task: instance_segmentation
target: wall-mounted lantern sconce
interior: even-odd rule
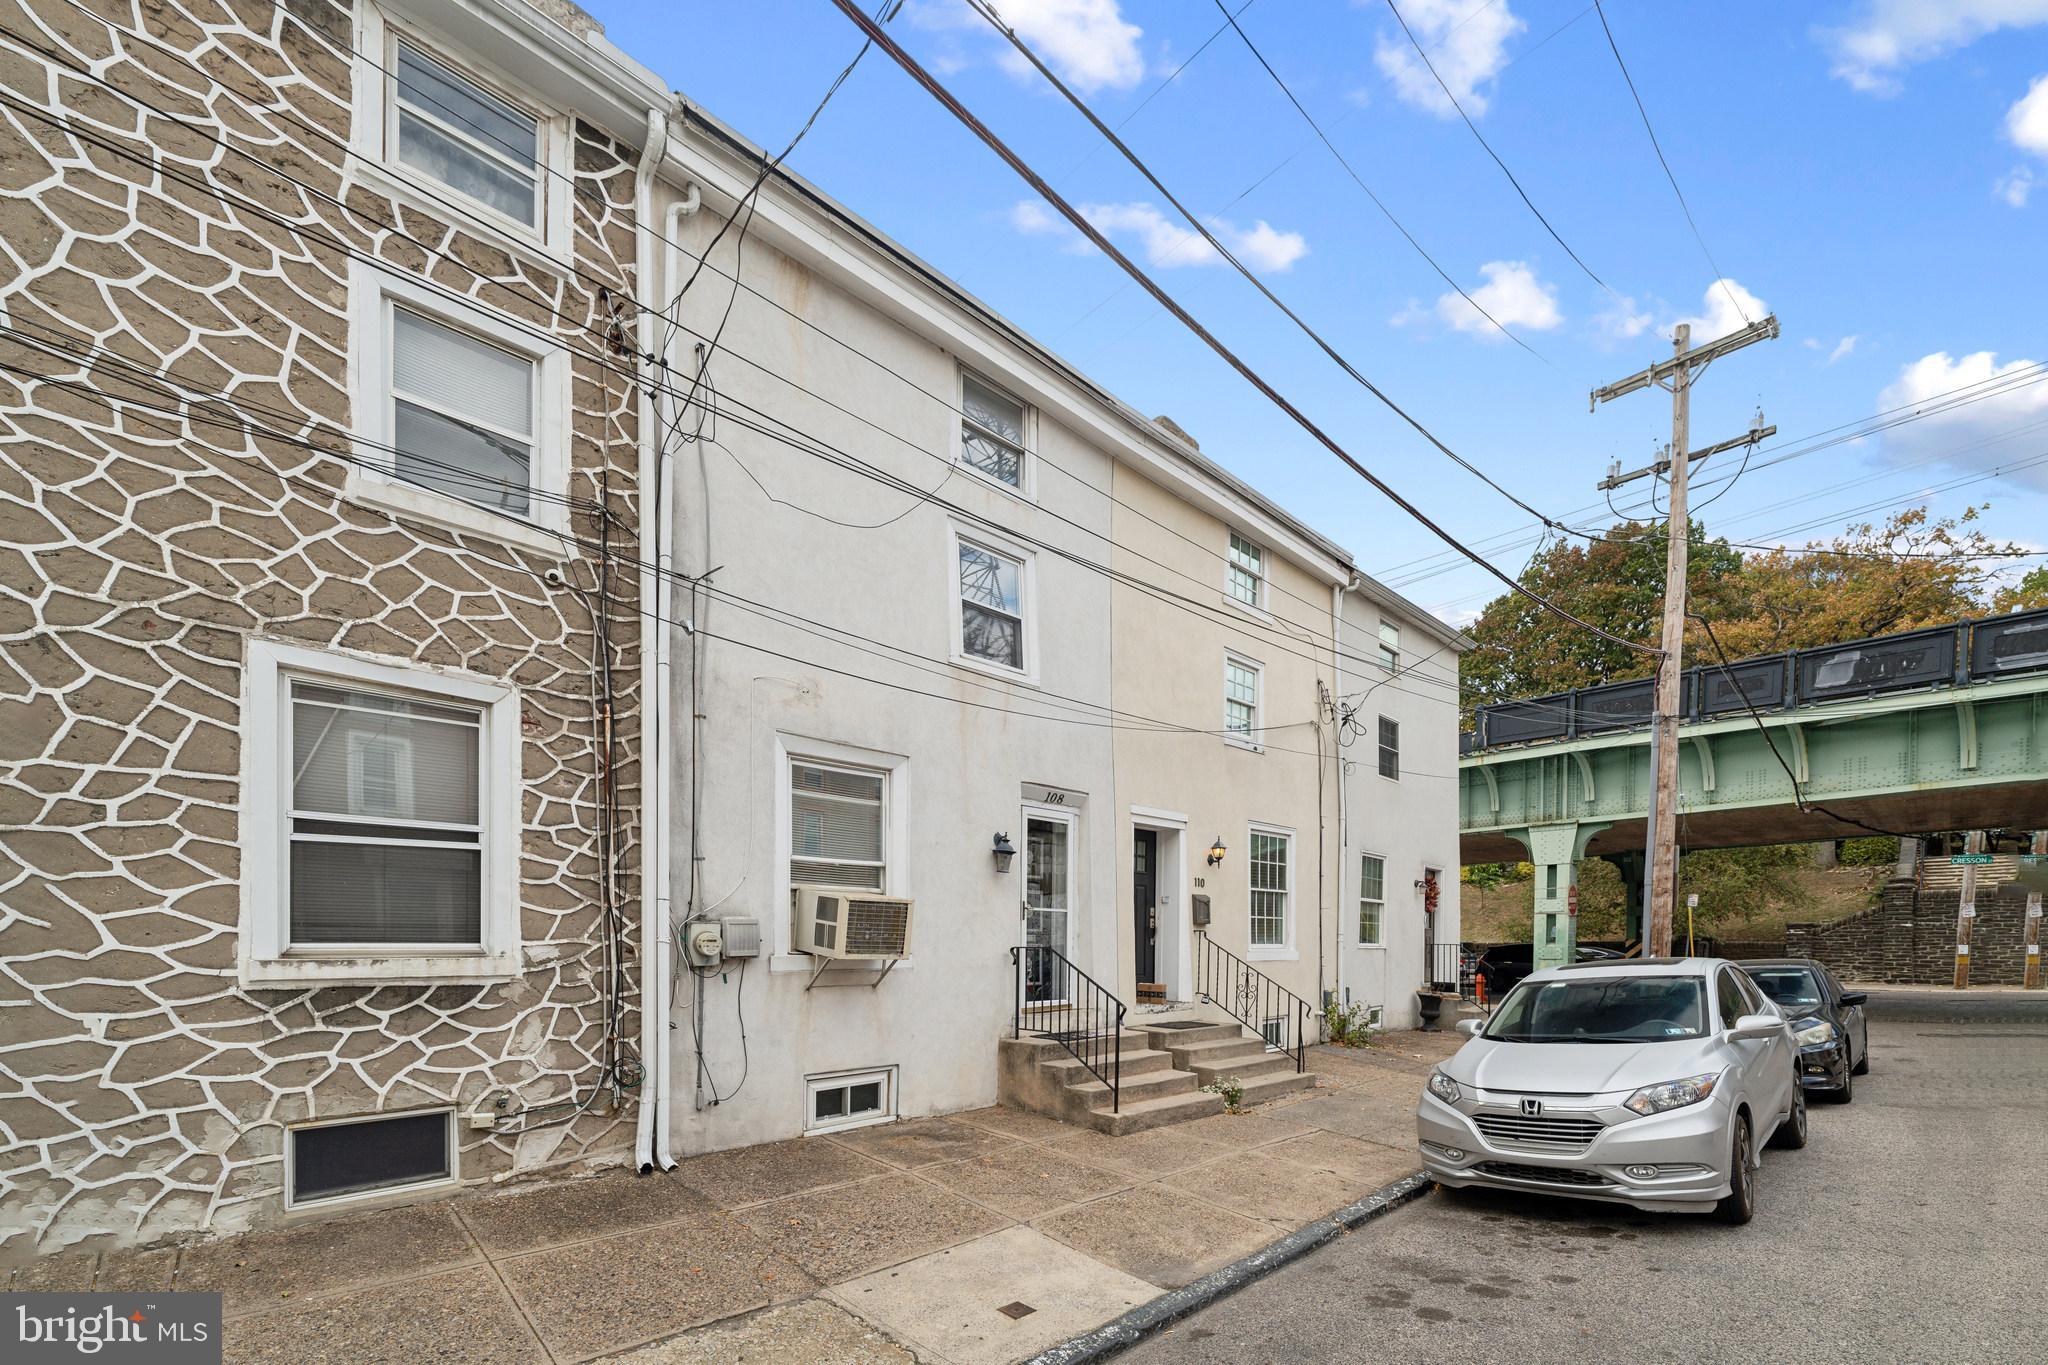
[[[999,833],[994,836],[992,849],[996,870],[999,874],[1006,874],[1017,851],[1006,833]]]
[[[1227,848],[1219,834],[1212,842],[1207,854],[1207,864],[1212,867],[1219,865],[1224,859]]]

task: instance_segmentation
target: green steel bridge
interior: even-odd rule
[[[2048,611],[1688,670],[1680,736],[1679,845],[1691,849],[1815,841],[1871,834],[2048,827]],[[1461,851],[1464,862],[1528,861],[1535,865],[1535,941],[1539,963],[1572,960],[1577,866],[1585,856],[1608,857],[1621,867],[1634,919],[1652,783],[1648,730],[1648,680],[1483,708],[1460,762]]]

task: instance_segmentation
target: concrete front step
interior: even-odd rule
[[[1124,1105],[1198,1090],[1199,1086],[1195,1076],[1190,1072],[1164,1069],[1133,1076],[1127,1072],[1120,1079],[1120,1095]],[[1083,1072],[1084,1079],[1072,1082],[1067,1087],[1069,1093],[1085,1102],[1091,1108],[1107,1107],[1110,1101],[1108,1086]]]
[[[1286,1072],[1292,1074],[1297,1070],[1293,1054],[1265,1051],[1261,1049],[1251,1054],[1193,1063],[1187,1068],[1195,1075],[1200,1085],[1206,1086],[1219,1080],[1234,1077],[1248,1084],[1253,1078]]]
[[[1226,1109],[1222,1096],[1213,1093],[1195,1090],[1162,1098],[1134,1099],[1127,1089],[1119,1111],[1113,1114],[1105,1108],[1091,1112],[1085,1120],[1088,1125],[1109,1134],[1120,1136],[1222,1113]]]
[[[1121,1052],[1121,1076],[1126,1084],[1135,1077],[1173,1068],[1173,1060],[1167,1052],[1141,1050]],[[1080,1084],[1093,1078],[1086,1064],[1062,1050],[1058,1055],[1041,1063],[1065,1084]],[[1104,1071],[1110,1070],[1110,1058],[1106,1054],[1095,1061]]]
[[[1287,1069],[1247,1078],[1240,1077],[1244,1090],[1242,1104],[1247,1106],[1264,1102],[1294,1091],[1312,1088],[1317,1084],[1315,1073],[1293,1071],[1291,1061]]]
[[[1152,1047],[1169,1051],[1206,1043],[1237,1040],[1244,1037],[1244,1030],[1234,1023],[1224,1024],[1206,1024],[1196,1027],[1178,1027],[1152,1026],[1146,1029]]]
[[[1205,1065],[1220,1065],[1231,1059],[1256,1057],[1268,1051],[1268,1046],[1262,1038],[1249,1036],[1240,1031],[1235,1037],[1205,1041],[1185,1046],[1176,1046],[1169,1050],[1174,1064],[1184,1069]]]

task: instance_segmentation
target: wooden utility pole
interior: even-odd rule
[[[1965,857],[1969,859],[1963,868],[1959,901],[1953,986],[1960,991],[1969,985],[1971,947],[1976,913],[1977,863],[1973,860],[1984,851],[1985,837],[1982,831],[1971,831],[1966,835]]]
[[[1667,460],[1625,475],[1616,466],[1599,486],[1604,491],[1646,476],[1668,472],[1667,558],[1662,620],[1662,652],[1657,668],[1651,742],[1654,794],[1647,831],[1645,921],[1645,956],[1670,955],[1677,880],[1677,794],[1679,759],[1679,727],[1683,706],[1683,646],[1689,554],[1688,482],[1691,462],[1725,450],[1756,443],[1776,430],[1764,427],[1760,415],[1749,433],[1695,453],[1688,448],[1690,387],[1700,371],[1715,358],[1780,334],[1774,315],[1697,349],[1692,347],[1690,324],[1679,323],[1673,338],[1673,358],[1592,393],[1592,406],[1653,385],[1669,389],[1673,400],[1672,441]]]
[[[2043,916],[2043,892],[2031,884],[2026,900],[2024,927],[2024,947],[2023,988],[2038,989],[2042,987],[2040,929]],[[2048,830],[2036,830],[2030,842],[2030,854],[2037,859],[2048,856]]]

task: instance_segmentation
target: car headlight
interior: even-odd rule
[[[1638,1090],[1625,1102],[1624,1107],[1638,1114],[1647,1116],[1702,1102],[1711,1095],[1718,1079],[1718,1073],[1709,1073],[1643,1087]]]
[[[1837,1031],[1832,1023],[1824,1019],[1813,1018],[1804,1022],[1795,1029],[1794,1037],[1801,1046],[1809,1047],[1826,1045],[1833,1042],[1837,1036]]]
[[[1432,1073],[1427,1084],[1428,1092],[1448,1104],[1456,1104],[1462,1097],[1462,1092],[1458,1082],[1439,1070]]]

